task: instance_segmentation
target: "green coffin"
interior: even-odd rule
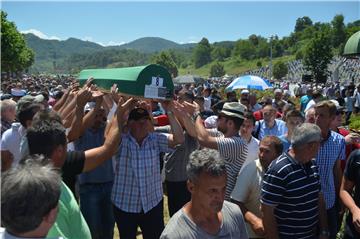
[[[355,33],[348,39],[348,40],[345,45],[344,50],[343,56],[353,56],[360,55],[360,31],[359,31]]]
[[[94,84],[105,90],[110,90],[111,86],[116,83],[120,92],[129,95],[147,98],[160,99],[172,99],[173,97],[174,85],[170,73],[162,66],[154,64],[149,64],[151,65],[124,68],[102,69],[87,69],[80,72],[78,79],[82,86],[90,76],[94,78]]]

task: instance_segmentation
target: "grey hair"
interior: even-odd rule
[[[309,142],[320,141],[322,137],[321,136],[321,129],[316,124],[308,123],[303,123],[295,128],[291,137],[291,143],[294,148],[296,148],[302,145],[309,143]]]
[[[188,163],[186,168],[187,172],[188,179],[193,182],[196,180],[199,175],[203,172],[205,172],[213,176],[220,176],[225,174],[226,176],[226,169],[224,160],[221,157],[218,151],[211,149],[206,148],[199,150],[195,150],[195,151],[191,153],[189,162]]]
[[[3,225],[8,231],[16,235],[22,233],[30,232],[36,229],[41,223],[44,217],[53,209],[57,207],[59,201],[61,190],[61,177],[59,171],[54,168],[49,162],[49,160],[40,155],[33,155],[28,157],[15,167],[7,171],[2,175],[1,186],[1,217]]]

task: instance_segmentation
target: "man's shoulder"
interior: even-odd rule
[[[289,169],[287,168],[292,165],[291,161],[289,157],[286,153],[281,154],[279,157],[272,161],[266,173],[269,174],[280,174],[278,175],[284,174],[284,176],[286,176]]]
[[[196,232],[191,226],[190,223],[191,225],[190,219],[187,218],[183,209],[181,209],[173,215],[166,226],[160,237],[162,239],[172,238],[173,239],[188,238]]]

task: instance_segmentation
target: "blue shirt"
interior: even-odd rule
[[[114,177],[113,167],[111,158],[105,161],[95,169],[88,172],[83,173],[78,176],[79,182],[80,184],[91,183],[99,183],[112,182]],[[87,129],[82,136],[78,140],[74,141],[75,151],[83,151],[102,146],[105,140],[104,135],[105,126],[104,126],[95,131],[91,129]]]
[[[281,141],[283,146],[283,152],[286,152],[290,149],[291,143],[286,137],[287,136],[283,135],[278,137]]]
[[[278,137],[287,133],[288,130],[285,122],[281,120],[277,119],[275,119],[275,123],[272,128],[268,128],[265,123],[264,120],[257,121],[254,129],[256,131],[260,125],[259,135],[258,133],[258,139],[261,141],[265,136],[270,135],[278,136]]]
[[[300,111],[303,112],[304,112],[305,109],[308,103],[312,98],[311,96],[305,95],[301,97],[300,100]]]
[[[336,191],[335,193],[334,175],[333,170],[335,164],[337,160],[345,160],[346,156],[345,155],[345,140],[343,136],[333,131],[329,131],[331,132],[329,136],[321,145],[318,153],[316,159],[316,163],[319,168],[319,173],[321,182],[321,186],[324,194],[324,198],[327,210],[333,207],[335,203]]]
[[[116,170],[114,183],[111,197],[113,202],[116,207],[123,211],[133,213],[139,213],[143,210],[146,213],[159,204],[163,197],[162,181],[160,171],[160,152],[170,152],[168,145],[168,134],[152,132],[143,141],[141,145],[128,133],[121,136],[122,140],[120,146],[119,151],[116,157]]]

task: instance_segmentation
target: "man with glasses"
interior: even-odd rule
[[[261,207],[263,214],[263,223],[267,238],[320,238],[327,238],[329,235],[326,219],[326,212],[321,191],[318,169],[313,160],[317,154],[320,146],[321,138],[321,131],[319,127],[314,124],[305,123],[295,128],[291,138],[291,142],[292,146],[288,152],[283,154],[271,163],[263,178],[263,182],[261,192]]]

